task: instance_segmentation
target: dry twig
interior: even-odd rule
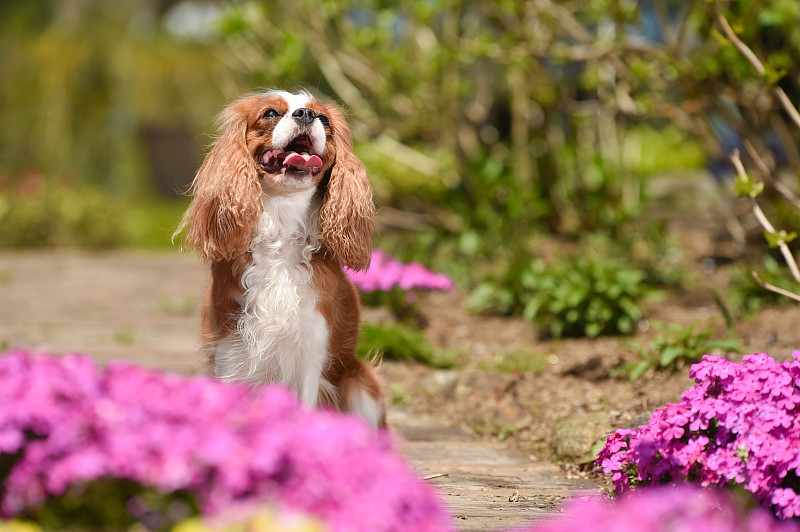
[[[779,240],[778,246],[796,282],[800,283],[800,270],[794,257],[785,241]],[[755,217],[767,233],[777,234],[775,229],[759,205],[755,198],[751,198],[752,207]],[[800,296],[779,288],[768,283],[763,282],[758,276],[756,272],[752,272],[754,278],[759,285],[766,289],[800,302]],[[738,151],[736,149],[730,157],[731,162],[734,166],[739,177],[746,178],[746,173]]]
[[[758,152],[749,139],[744,139],[744,145],[747,152],[753,160],[761,173],[779,193],[791,203],[795,208],[800,209],[800,199],[784,184],[772,175],[772,170],[770,166]]]
[[[765,289],[786,297],[798,302],[800,302],[800,295],[794,293],[781,288],[761,280],[756,271],[751,272],[754,279],[761,287]]]
[[[736,34],[728,21],[720,11],[718,6],[715,2],[711,4],[711,8],[717,20],[723,31],[737,49],[748,61],[762,77],[765,73],[766,69],[764,65],[758,57]],[[781,105],[795,124],[800,128],[800,113],[790,100],[784,91],[776,85],[771,90]]]

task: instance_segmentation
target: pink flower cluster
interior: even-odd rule
[[[719,532],[798,532],[800,528],[793,521],[778,521],[767,512],[760,508],[745,514],[736,506],[728,493],[715,489],[703,489],[685,484],[677,487],[645,488],[621,497],[612,503],[599,497],[578,499],[567,505],[565,513],[558,518],[544,524],[524,529],[518,532],[665,532],[688,531]]]
[[[8,518],[76,485],[103,478],[126,479],[166,494],[181,489],[194,495],[203,514],[213,514],[236,505],[266,502],[321,518],[331,530],[395,531],[400,530],[440,531],[451,529],[449,517],[431,488],[415,476],[394,451],[389,433],[374,431],[353,417],[302,408],[290,393],[276,387],[253,390],[203,377],[187,378],[118,362],[100,370],[87,356],[69,355],[60,358],[19,351],[0,356],[0,463],[11,466],[0,470],[0,507],[0,518]]]
[[[706,486],[740,485],[752,493],[761,504],[772,509],[777,516],[783,519],[800,516],[800,423],[796,423],[800,412],[800,352],[795,352],[791,361],[778,362],[766,354],[745,355],[741,364],[707,354],[701,362],[692,366],[690,374],[698,384],[684,392],[679,403],[671,404],[653,413],[648,424],[635,430],[619,430],[609,437],[596,462],[610,475],[615,489],[619,494],[640,483],[663,484],[685,479]]]
[[[349,269],[345,269],[348,276],[355,286],[364,292],[381,291],[389,291],[396,287],[406,291],[413,289],[451,291],[454,287],[454,283],[448,276],[436,273],[415,262],[405,264],[379,249],[373,249],[370,267],[366,270],[357,272]]]

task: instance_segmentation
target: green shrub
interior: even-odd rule
[[[638,303],[649,291],[642,283],[646,276],[644,270],[628,267],[619,260],[581,255],[564,256],[548,264],[537,258],[518,258],[504,274],[481,284],[471,297],[471,307],[484,311],[488,310],[503,314],[520,314],[537,325],[542,331],[555,337],[568,336],[585,336],[592,337],[609,334],[631,334],[642,315]]]
[[[46,180],[33,191],[24,194],[15,192],[0,192],[0,248],[65,248],[106,249],[126,246],[138,248],[172,247],[171,235],[187,205],[184,199],[173,200],[146,198],[137,198],[124,202],[107,193],[102,187],[88,185],[74,186],[59,182]]]
[[[32,194],[0,194],[0,247],[13,248],[44,247],[58,247],[107,248],[120,244],[122,220],[120,215],[121,205],[117,202],[109,199],[101,189],[89,186],[75,187],[46,183]]]
[[[629,346],[637,352],[640,360],[625,363],[611,372],[613,377],[627,376],[629,380],[634,381],[641,377],[650,367],[659,370],[674,370],[700,361],[701,357],[714,351],[740,352],[742,348],[738,340],[732,338],[728,339],[712,339],[713,327],[700,329],[697,321],[688,327],[667,323],[658,323],[654,325],[660,330],[647,345],[637,341],[630,342]]]
[[[127,205],[124,211],[123,228],[123,238],[120,245],[133,248],[174,248],[172,236],[188,204],[188,198],[161,198],[155,199],[145,198],[133,202]]]

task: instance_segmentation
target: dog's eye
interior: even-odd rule
[[[264,113],[263,118],[273,119],[278,117],[282,115],[279,112],[274,109],[269,109]]]
[[[328,117],[322,114],[317,114],[316,116],[320,121],[324,127],[329,127],[330,125],[330,121],[329,121]]]

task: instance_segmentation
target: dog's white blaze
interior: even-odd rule
[[[359,388],[352,388],[350,397],[354,412],[358,414],[374,427],[377,428],[383,416],[383,404],[378,400],[369,395],[366,390]]]
[[[286,101],[289,106],[289,114],[298,108],[302,108],[307,106],[309,101],[311,100],[311,96],[307,92],[302,92],[295,94],[290,93],[286,91],[280,91],[279,93]]]
[[[311,257],[319,250],[321,239],[316,221],[319,206],[311,204],[315,192],[313,188],[288,195],[263,199],[264,210],[251,244],[252,263],[245,271],[242,278],[244,294],[236,331],[213,346],[215,375],[224,380],[248,381],[252,383],[281,382],[295,391],[304,403],[315,406],[322,395],[330,394],[330,384],[321,377],[328,355],[328,332],[326,320],[316,309],[317,297],[312,285]]]
[[[285,113],[273,131],[272,140],[273,149],[278,150],[283,150],[300,132],[300,127],[292,116],[292,113],[298,109],[306,107],[311,99],[309,94],[302,92],[297,94],[293,94],[285,91],[278,91],[270,93],[283,97],[290,109]],[[316,154],[324,154],[326,143],[326,134],[323,126],[320,121],[316,120],[311,124],[311,130],[308,132],[311,139],[313,149]]]

